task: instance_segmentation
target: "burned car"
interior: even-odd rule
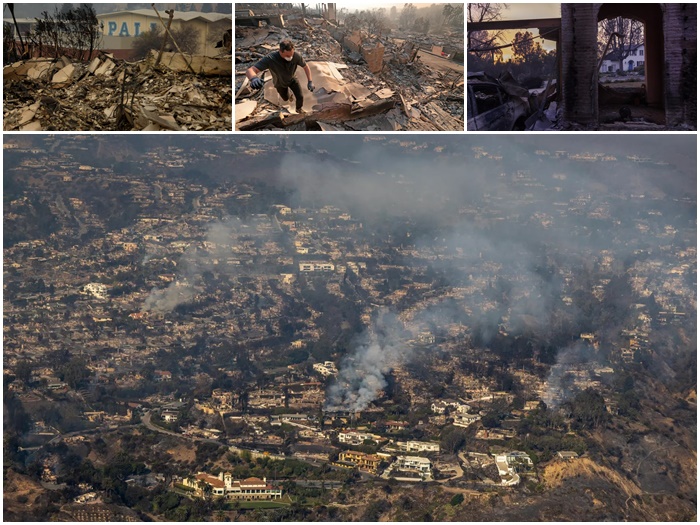
[[[525,122],[531,112],[527,100],[528,94],[527,90],[511,84],[507,84],[481,73],[468,74],[468,95],[467,131],[502,131],[525,130]]]

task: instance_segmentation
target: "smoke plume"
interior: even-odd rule
[[[580,379],[584,378],[589,380],[593,378],[594,369],[603,365],[599,361],[592,345],[579,341],[574,344],[559,351],[556,364],[551,367],[546,382],[546,388],[542,399],[550,409],[558,407],[576,394],[572,382],[574,374],[578,375]]]
[[[209,225],[203,243],[195,243],[188,247],[179,260],[177,266],[178,270],[176,278],[170,285],[163,289],[153,288],[143,304],[142,311],[164,314],[172,311],[175,307],[192,301],[195,297],[199,288],[203,288],[202,281],[202,274],[208,270],[216,270],[217,272],[232,273],[236,267],[226,264],[226,259],[233,254],[233,249],[237,241],[237,237],[242,228],[242,224],[239,218],[229,218],[223,221],[218,221]]]
[[[364,332],[359,338],[354,352],[342,361],[336,382],[329,387],[326,396],[326,411],[362,411],[372,402],[387,385],[385,377],[393,368],[404,362],[410,357],[411,349],[405,342],[406,334],[401,323],[394,313],[381,310],[371,329]]]

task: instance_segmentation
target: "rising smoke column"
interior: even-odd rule
[[[240,219],[236,218],[229,218],[223,221],[218,221],[208,226],[204,242],[205,250],[193,245],[187,249],[178,262],[177,278],[164,289],[153,288],[142,306],[142,312],[153,312],[163,314],[170,312],[177,306],[191,301],[197,293],[196,285],[201,282],[203,273],[207,270],[232,271],[233,267],[217,264],[219,259],[224,260],[231,254],[235,239],[242,226]]]
[[[577,392],[573,390],[567,385],[566,374],[573,370],[584,370],[588,373],[588,378],[592,379],[594,375],[594,369],[603,365],[595,354],[593,346],[580,341],[578,341],[573,344],[561,350],[557,353],[557,363],[551,367],[545,384],[546,388],[542,398],[548,408],[552,409],[557,407],[575,395]]]
[[[411,348],[403,342],[405,338],[403,327],[396,315],[387,311],[381,311],[372,327],[363,333],[358,339],[353,353],[342,361],[337,380],[329,388],[326,394],[326,411],[361,411],[377,398],[380,391],[387,386],[385,376],[396,366],[404,362],[410,357]]]
[[[195,289],[190,285],[180,281],[174,281],[167,287],[163,289],[153,288],[146,299],[142,308],[142,312],[152,312],[162,314],[168,313],[181,304],[187,303],[193,299],[196,294]]]

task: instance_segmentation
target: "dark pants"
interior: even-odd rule
[[[296,110],[298,111],[302,109],[303,103],[303,97],[300,84],[296,78],[293,78],[291,82],[288,87],[275,87],[280,96],[284,101],[289,101],[289,88],[293,93],[296,100]]]

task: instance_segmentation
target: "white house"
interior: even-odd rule
[[[398,442],[396,444],[398,448],[407,452],[439,452],[440,448],[439,443],[433,442],[411,441],[406,442]]]
[[[359,432],[357,431],[351,430],[349,431],[343,431],[338,434],[338,439],[340,443],[356,446],[362,445],[367,440],[376,441],[375,436],[372,434]]]
[[[94,297],[100,299],[107,299],[107,286],[101,283],[87,283],[83,288],[83,292],[86,294],[90,294]]]
[[[227,472],[221,472],[217,477],[200,471],[196,476],[183,479],[183,484],[188,487],[195,489],[197,495],[204,495],[203,485],[209,485],[213,496],[225,497],[229,499],[262,500],[278,499],[282,497],[282,489],[267,483],[266,478],[261,479],[253,477],[242,480],[233,480],[231,473]]]
[[[174,410],[172,410],[166,409],[168,410],[163,410],[161,414],[163,420],[168,423],[175,422],[178,420],[179,415],[178,411]]]
[[[502,485],[507,486],[517,486],[520,482],[520,477],[518,473],[519,467],[521,465],[532,466],[533,464],[532,460],[525,452],[519,451],[514,451],[504,454],[498,454],[494,455],[495,462],[500,476]]]
[[[458,413],[454,415],[454,420],[453,424],[456,426],[467,427],[473,423],[481,419],[481,416],[477,414],[470,414]]]
[[[451,400],[439,400],[431,403],[431,408],[432,412],[440,415],[444,414],[447,408],[454,410],[462,411],[464,408],[468,409],[469,407],[457,401]]]
[[[431,461],[427,458],[416,456],[397,456],[395,467],[399,470],[417,471],[423,474],[431,474]]]
[[[299,271],[304,273],[317,272],[330,272],[334,271],[335,267],[333,263],[328,262],[316,261],[304,261],[299,263]]]
[[[497,455],[495,456],[497,465],[502,464],[506,464],[509,471],[515,470],[518,465],[523,465],[532,466],[533,462],[527,453],[520,451],[512,451],[506,454]]]
[[[629,55],[625,57],[625,53],[613,52],[606,55],[601,64],[600,73],[612,73],[620,71],[631,71],[637,67],[643,66],[645,61],[644,52],[645,54],[644,44],[638,44],[630,49]]]

